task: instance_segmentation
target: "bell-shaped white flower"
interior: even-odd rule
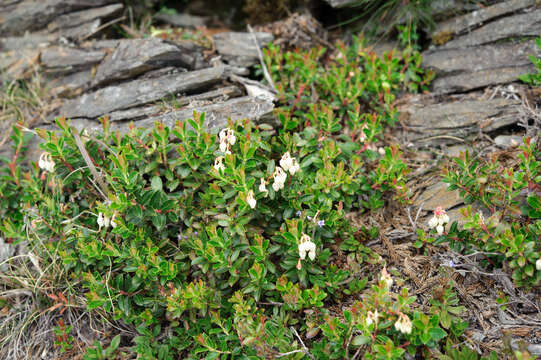
[[[441,207],[437,207],[434,212],[434,216],[429,220],[428,224],[429,228],[436,228],[437,234],[442,235],[444,231],[444,225],[448,223],[449,223],[450,219],[443,208]]]
[[[256,205],[257,202],[254,196],[254,194],[253,190],[249,190],[247,197],[247,202],[252,209],[254,209]]]
[[[259,191],[265,194],[264,196],[266,197],[268,193],[268,190],[266,188],[266,184],[267,184],[264,178],[261,178],[260,180]]]
[[[299,171],[300,170],[300,166],[297,161],[296,158],[292,158],[292,164],[290,168],[289,169],[290,174],[293,175]]]
[[[280,161],[280,166],[286,171],[288,171],[291,167],[293,164],[293,160],[291,157],[289,152],[286,152],[282,157]]]
[[[400,312],[398,320],[395,323],[395,329],[405,334],[411,334],[412,330],[412,323],[408,316]]]
[[[367,312],[366,323],[367,326],[369,326],[374,323],[377,324],[379,315],[377,309],[374,312],[370,311]]]
[[[536,269],[539,271],[541,271],[541,258],[537,260],[536,263]]]
[[[224,167],[223,161],[224,157],[222,156],[218,156],[215,160],[214,169],[219,172],[225,170],[225,165]]]
[[[315,243],[311,241],[311,238],[307,235],[303,233],[299,242],[298,248],[299,254],[300,259],[305,260],[307,253],[310,259],[310,260],[314,260],[316,256],[316,247]]]
[[[228,146],[227,142],[220,142],[219,147],[220,151],[224,153],[226,153],[227,150],[228,152]]]
[[[384,281],[387,288],[389,289],[391,288],[393,284],[393,280],[389,273],[388,272],[385,267],[384,267],[381,272],[381,274],[380,281]]]
[[[113,215],[110,221],[110,224],[112,228],[116,228],[117,224],[116,219],[115,221],[116,214],[117,213],[113,214]]]
[[[51,157],[51,155],[47,152],[43,152],[40,156],[39,158],[38,165],[41,169],[50,172],[54,172],[55,163],[54,162]]]
[[[97,219],[97,223],[100,229],[105,225],[104,218],[104,217],[103,213],[100,212]]]
[[[287,174],[285,172],[281,167],[277,166],[273,175],[274,181],[274,182],[272,186],[275,192],[279,190],[284,188],[285,182],[287,178]]]

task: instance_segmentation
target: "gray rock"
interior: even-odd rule
[[[60,16],[54,21],[48,24],[47,30],[51,33],[55,33],[59,37],[74,39],[84,38],[94,34],[102,24],[102,19],[114,16],[121,12],[123,8],[123,4],[113,4],[108,6],[80,11],[67,14]]]
[[[213,36],[217,51],[222,57],[226,61],[231,65],[236,66],[250,66],[256,64],[259,60],[257,48],[254,39],[254,35],[255,35],[260,48],[265,46],[274,39],[271,34],[263,32],[257,32],[253,34],[248,32],[223,32]]]
[[[422,145],[437,144],[448,144],[458,142],[482,131],[489,132],[516,123],[519,117],[520,100],[494,99],[492,100],[465,100],[448,103],[444,103],[425,106],[416,106],[401,110],[409,114],[408,120],[404,119],[406,142],[416,142]]]
[[[158,69],[169,66],[181,66],[186,65],[182,58],[182,52],[177,46],[167,43],[160,39],[152,38],[150,39],[140,39],[124,40],[120,41],[116,49],[104,59],[99,66],[92,84],[100,86],[124,79],[133,78],[148,71]]]
[[[106,55],[106,51],[91,51],[83,50],[71,47],[55,46],[46,48],[42,51],[40,56],[41,64],[45,69],[47,71],[62,71],[73,72],[81,69],[88,68],[100,62]]]
[[[274,124],[276,120],[273,115],[274,103],[264,100],[246,96],[208,105],[195,106],[154,117],[149,118],[133,122],[128,122],[116,121],[111,123],[111,129],[126,133],[132,123],[137,127],[148,128],[152,128],[157,120],[172,128],[179,121],[184,121],[193,117],[193,111],[200,113],[205,112],[205,124],[211,131],[216,132],[225,126],[229,118],[233,120],[249,119],[257,123],[264,122]],[[79,130],[85,129],[91,132],[101,131],[102,127],[97,121],[79,118],[71,120],[70,124]],[[43,128],[52,129],[51,125]]]
[[[53,20],[61,15],[75,11],[95,7],[99,7],[115,2],[110,0],[42,0],[40,1],[26,0],[15,4],[11,7],[9,12],[2,12],[2,16],[0,16],[0,33],[4,35],[19,35],[29,31],[38,30],[45,27]]]
[[[464,33],[482,25],[484,23],[491,20],[523,9],[535,5],[536,0],[512,0],[498,3],[491,6],[474,11],[464,15],[460,16],[438,23],[431,36],[435,44],[441,44],[455,35]],[[438,5],[441,7],[449,6],[452,2],[450,1],[443,1],[446,5]],[[434,7],[437,3],[442,1],[436,1],[430,6]]]
[[[415,201],[414,205],[418,207],[423,204],[423,210],[428,210],[432,211],[440,206],[444,209],[450,209],[454,207],[463,203],[463,198],[462,200],[458,191],[448,191],[448,184],[444,183],[440,181],[427,187],[419,197]]]
[[[498,135],[494,140],[495,144],[501,147],[507,148],[516,147],[524,143],[521,136],[513,135]]]
[[[32,48],[42,47],[47,45],[56,40],[56,36],[49,34],[30,34],[30,33],[20,37],[10,37],[0,38],[0,51],[3,52]]]
[[[452,158],[457,157],[459,157],[461,153],[468,151],[471,155],[472,154],[474,153],[474,148],[468,145],[458,144],[460,145],[455,145],[447,147],[445,147],[444,151],[447,156]]]
[[[347,7],[352,5],[359,2],[357,1],[359,0],[325,0],[328,4],[334,8],[338,8]]]
[[[221,80],[223,72],[223,68],[210,68],[195,71],[169,75],[153,79],[148,79],[136,80],[118,85],[106,87],[91,93],[84,94],[77,99],[66,101],[60,110],[60,114],[69,118],[96,118],[114,111],[143,105],[160,99],[168,95],[183,92],[191,92],[203,89]]]
[[[228,87],[221,88],[203,93],[190,96],[186,96],[175,100],[171,106],[180,107],[192,104],[208,102],[212,103],[211,100],[218,99],[226,100],[240,96],[241,92],[239,88],[235,86],[226,86]],[[110,121],[130,120],[130,121],[139,120],[142,118],[155,117],[166,110],[168,106],[164,105],[155,105],[133,108],[132,109],[116,111],[109,114]]]
[[[462,49],[435,49],[423,53],[423,66],[435,70],[436,77],[432,84],[433,91],[437,93],[447,93],[470,90],[492,85],[506,83],[517,80],[520,75],[536,71],[528,56],[541,53],[533,40],[520,43],[511,43],[496,45],[487,45],[474,48]]]
[[[458,38],[445,43],[444,48],[463,48],[476,46],[514,37],[537,36],[541,33],[541,8],[527,13],[502,18],[489,23]]]
[[[51,88],[51,94],[54,95],[65,98],[70,98],[78,95],[89,86],[92,78],[93,69],[89,69],[67,75],[63,76],[49,76],[47,85]]]
[[[11,244],[5,242],[3,238],[1,236],[0,239],[0,272],[4,272],[8,270],[8,265],[4,263],[7,260],[11,257],[12,257],[15,251],[15,246]]]
[[[188,14],[176,14],[162,13],[158,13],[154,15],[154,19],[176,26],[181,27],[190,27],[192,28],[205,26],[206,22],[206,18],[204,17]]]
[[[210,130],[223,128],[227,124],[228,119],[237,120],[247,119],[258,122],[274,123],[275,120],[273,115],[274,105],[271,101],[246,96],[219,103],[215,103],[207,105],[195,106],[162,115],[137,122],[136,126],[151,127],[157,121],[161,122],[170,127],[173,127],[177,121],[184,121],[193,117],[193,112],[205,112],[205,119],[207,126]]]

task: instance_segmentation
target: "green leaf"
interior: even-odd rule
[[[368,336],[358,335],[353,338],[352,343],[353,346],[361,346],[367,344],[371,342],[371,337]]]
[[[154,176],[151,181],[151,188],[155,191],[161,191],[163,187],[162,181],[160,177],[158,176]]]

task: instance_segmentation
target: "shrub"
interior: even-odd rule
[[[467,204],[476,202],[486,210],[486,218],[482,211],[474,212],[470,206],[463,211],[465,222],[462,230],[456,222],[451,225],[449,231],[432,238],[433,233],[428,235],[419,230],[419,246],[426,242],[449,242],[455,250],[465,252],[479,251],[484,255],[483,265],[498,268],[505,265],[512,269],[512,277],[516,284],[524,286],[539,285],[541,281],[541,245],[538,240],[541,233],[541,201],[538,183],[541,179],[541,162],[538,161],[539,153],[531,139],[526,138],[518,154],[519,161],[513,166],[506,167],[494,158],[488,161],[473,158],[467,151],[455,159],[452,167],[446,171],[443,181],[449,184],[448,190],[458,190]]]

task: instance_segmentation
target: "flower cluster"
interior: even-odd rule
[[[254,195],[254,191],[253,190],[249,190],[247,197],[247,202],[252,209],[254,209],[256,205],[257,202]]]
[[[280,165],[284,171],[289,171],[291,175],[293,175],[300,170],[300,166],[297,161],[295,157],[291,157],[290,153],[286,152],[282,157],[280,161]]]
[[[223,128],[219,133],[219,139],[220,143],[219,147],[222,152],[226,154],[231,154],[230,147],[230,146],[234,145],[236,141],[236,137],[233,130],[229,128]]]
[[[307,235],[303,233],[301,237],[300,242],[298,246],[299,254],[300,259],[304,260],[306,257],[307,252],[309,257],[309,258],[314,261],[316,255],[315,250],[316,252],[316,246],[314,242],[312,242],[310,236]]]
[[[224,157],[222,156],[218,156],[215,160],[214,169],[219,172],[225,170],[225,165],[224,167],[223,161]]]
[[[395,329],[405,334],[411,334],[412,330],[412,323],[408,316],[402,313],[399,313],[399,315],[398,319],[395,323],[394,325]]]
[[[51,157],[51,155],[47,152],[43,152],[40,156],[39,158],[38,165],[41,169],[50,172],[54,172],[55,163],[54,162]]]
[[[438,234],[440,235],[443,233],[444,229],[444,225],[448,223],[450,221],[449,217],[443,209],[442,207],[437,207],[434,212],[434,216],[429,220],[428,225],[431,228],[436,228]]]
[[[393,280],[390,275],[386,269],[387,268],[383,268],[381,274],[380,281],[382,281],[384,282],[387,289],[389,289],[391,288],[393,284]]]
[[[367,312],[366,323],[367,326],[369,326],[373,324],[376,324],[377,327],[377,325],[379,314],[377,308],[374,312],[370,311]]]
[[[274,181],[272,186],[275,192],[276,191],[283,189],[287,178],[287,170],[292,176],[300,170],[300,166],[295,157],[291,157],[290,153],[286,152],[282,157],[280,161],[280,166],[276,166],[273,176]]]
[[[101,212],[100,212],[98,216],[97,221],[100,231],[102,227],[108,228],[110,226],[114,229],[117,225],[116,220],[115,222],[116,213],[111,217],[109,217]]]

